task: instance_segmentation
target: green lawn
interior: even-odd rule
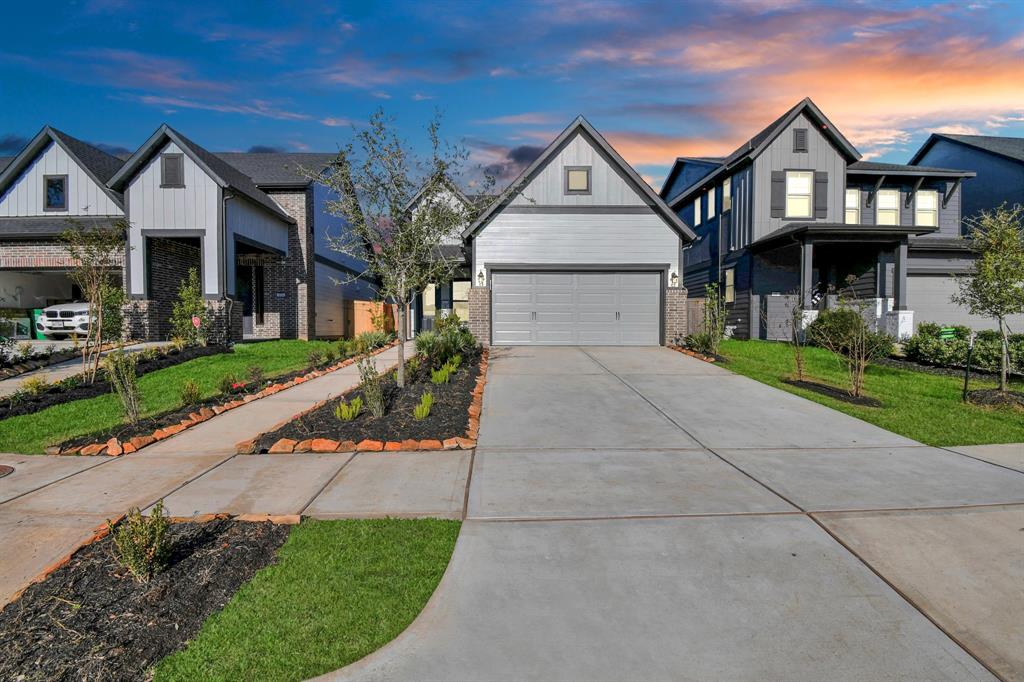
[[[430,597],[447,567],[461,525],[457,521],[384,519],[380,520],[305,521],[294,529],[279,553],[279,562],[258,572],[232,599],[223,610],[207,619],[197,638],[182,651],[163,660],[156,668],[155,680],[302,680],[340,668],[365,656],[392,640],[414,620]]]
[[[876,408],[858,406],[783,383],[782,379],[794,375],[793,351],[788,344],[763,341],[725,340],[719,352],[729,360],[723,367],[781,389],[801,396],[926,444],[937,446],[1024,442],[1024,412],[1010,408],[994,409],[968,405],[960,402],[963,379],[873,365],[868,368],[866,376],[866,393],[884,404]],[[818,347],[807,347],[806,351],[808,379],[841,387],[846,387],[846,373],[832,353]],[[996,383],[972,378],[972,388],[993,387]],[[1024,390],[1024,384],[1018,382],[1012,387],[1016,390]]]
[[[204,399],[217,393],[219,382],[224,375],[231,373],[242,379],[246,378],[248,367],[259,365],[268,377],[300,369],[306,365],[309,352],[314,349],[325,349],[331,344],[319,341],[281,340],[235,345],[233,352],[199,358],[146,374],[138,379],[143,398],[143,417],[174,409],[179,405],[181,387],[187,379],[193,379],[200,385]],[[116,395],[110,394],[54,406],[41,411],[0,421],[0,452],[41,454],[48,445],[60,443],[70,438],[111,428],[122,421],[120,402]]]

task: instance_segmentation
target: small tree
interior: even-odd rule
[[[701,330],[686,337],[684,341],[687,347],[700,353],[711,355],[718,355],[720,344],[724,337],[726,314],[724,301],[717,284],[711,283],[706,286],[703,308],[703,321]]]
[[[83,362],[83,375],[88,383],[94,382],[99,366],[101,353],[104,342],[121,336],[120,317],[120,305],[123,301],[123,294],[111,280],[121,267],[119,262],[125,251],[125,235],[128,224],[122,221],[109,228],[89,229],[70,219],[71,226],[63,232],[60,239],[73,264],[70,276],[79,287],[87,300],[90,322],[85,342],[81,347]],[[116,317],[116,320],[109,320],[108,315]],[[119,308],[116,313],[111,312],[114,307]]]
[[[334,250],[367,263],[365,272],[349,277],[346,282],[361,278],[375,279],[380,297],[396,306],[398,319],[398,360],[397,385],[405,386],[404,343],[408,336],[408,310],[416,293],[433,283],[446,282],[453,278],[457,261],[442,256],[440,248],[446,237],[457,234],[474,220],[479,207],[452,200],[452,178],[457,177],[467,156],[463,149],[447,145],[441,139],[439,118],[435,117],[427,127],[430,155],[420,160],[394,130],[393,122],[379,110],[371,116],[368,126],[354,134],[355,139],[340,150],[331,173],[302,169],[306,176],[328,188],[336,198],[325,205],[328,212],[343,219],[346,226],[341,235],[328,235],[329,246]],[[416,207],[410,205],[417,196]]]
[[[794,353],[795,375],[797,380],[802,381],[805,376],[806,361],[804,353],[804,347],[807,335],[805,331],[805,313],[802,298],[798,293],[791,309],[790,322],[791,344]]]
[[[190,268],[187,279],[181,281],[177,298],[173,305],[170,321],[174,336],[185,339],[189,344],[205,344],[208,324],[208,315],[197,268]],[[194,323],[197,318],[199,322],[198,326]]]
[[[993,211],[983,211],[976,217],[967,220],[971,228],[972,248],[978,255],[970,272],[959,279],[960,291],[952,296],[953,302],[967,307],[971,313],[997,320],[1002,344],[1000,368],[1000,391],[1006,392],[1009,363],[1009,332],[1006,322],[1008,316],[1024,312],[1024,208],[1019,204],[1009,208],[1005,203]]]

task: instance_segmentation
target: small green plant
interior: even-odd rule
[[[56,346],[53,344],[48,344],[44,349],[43,353],[48,357],[53,356],[56,352]]]
[[[194,379],[187,379],[182,386],[180,391],[181,405],[186,407],[198,403],[201,397],[201,390],[199,385]]]
[[[229,373],[221,377],[218,384],[219,391],[224,394],[228,394],[233,391],[238,383],[237,377],[233,374]]]
[[[188,344],[188,339],[184,337],[180,336],[173,336],[170,341],[171,347],[174,351],[181,352],[186,348]]]
[[[457,371],[460,367],[462,362],[462,357],[459,353],[450,358],[447,364],[451,366],[453,373]]]
[[[341,400],[337,405],[334,412],[336,417],[341,421],[347,422],[353,420],[361,413],[363,406],[362,398],[357,396],[348,402]]]
[[[431,370],[431,382],[438,385],[440,384],[449,383],[451,371],[450,365],[447,364],[436,370]]]
[[[355,354],[355,347],[354,340],[346,339],[340,339],[337,343],[337,350],[340,357],[344,359],[350,357]]]
[[[421,421],[429,416],[434,399],[432,392],[427,391],[422,394],[420,402],[414,408],[413,415],[416,420]]]
[[[247,375],[250,381],[256,385],[261,385],[265,380],[265,375],[262,367],[255,365],[247,367]]]
[[[161,353],[160,348],[156,346],[148,346],[140,351],[139,352],[139,356],[142,361],[153,361],[160,357]]]
[[[405,364],[407,373],[410,377],[414,377],[419,371],[421,367],[421,362],[419,356],[414,356],[406,360]]]
[[[23,359],[28,359],[32,354],[33,346],[30,342],[22,342],[17,345],[17,351],[19,356]]]
[[[178,292],[178,298],[173,305],[170,321],[175,336],[185,339],[187,343],[205,345],[209,323],[208,314],[197,268],[190,268],[187,279],[182,280]]]
[[[389,339],[389,334],[383,331],[370,331],[358,335],[355,340],[362,353],[369,352],[385,345]]]
[[[159,500],[153,507],[149,516],[143,516],[137,507],[131,509],[122,521],[115,526],[108,520],[107,525],[114,544],[114,555],[121,565],[129,571],[138,582],[146,582],[164,566],[170,548],[165,535],[170,523],[163,513],[163,501]]]
[[[50,387],[49,383],[44,377],[36,376],[24,380],[21,384],[21,391],[31,396],[37,396],[47,391]]]
[[[372,415],[376,418],[382,417],[385,410],[383,388],[379,374],[372,358],[365,357],[359,360],[357,364],[360,375],[363,394],[368,408]]]
[[[332,347],[330,346],[323,350],[324,363],[328,365],[333,364],[338,357],[337,351]]]
[[[308,365],[312,368],[316,368],[323,364],[324,364],[324,355],[322,351],[318,349],[310,350],[307,357]]]
[[[141,404],[141,396],[138,386],[138,381],[136,369],[137,357],[121,350],[110,352],[104,359],[104,365],[108,379],[121,401],[124,416],[127,422],[133,424],[138,421]]]

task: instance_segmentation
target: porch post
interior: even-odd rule
[[[805,238],[801,245],[800,278],[800,293],[802,301],[802,306],[804,310],[810,310],[812,306],[813,272],[813,242],[810,238]]]
[[[895,309],[900,311],[907,310],[908,241],[906,238],[902,238],[895,251],[895,260],[893,289]]]

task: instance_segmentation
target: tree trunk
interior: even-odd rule
[[[404,347],[406,340],[407,331],[406,327],[407,323],[407,308],[404,302],[398,302],[396,306],[398,319],[398,360],[396,378],[396,383],[399,388],[403,388],[405,384]]]
[[[1003,318],[999,318],[999,324],[1001,343],[1000,383],[1000,391],[1005,393],[1008,389],[1007,383],[1008,375],[1009,356],[1008,339],[1008,332],[1005,324]]]

